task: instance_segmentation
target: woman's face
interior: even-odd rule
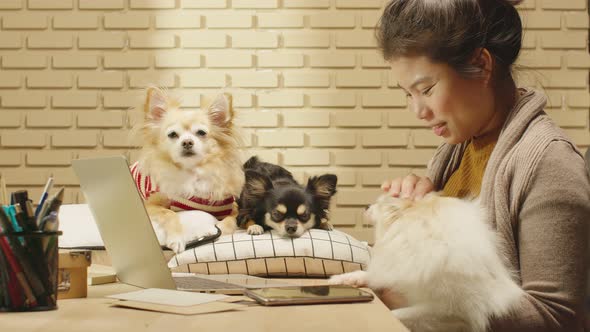
[[[449,144],[457,144],[485,133],[494,117],[494,105],[491,91],[483,78],[465,78],[459,75],[453,68],[446,64],[433,62],[425,56],[414,56],[410,57],[400,57],[390,61],[394,77],[398,81],[398,85],[406,92],[409,108],[432,129],[434,134],[441,137]]]

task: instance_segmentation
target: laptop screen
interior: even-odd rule
[[[146,288],[153,288],[176,289],[175,285],[141,198],[131,175],[127,161],[123,156],[108,157],[72,160],[73,168],[79,179],[81,189],[89,206],[115,270],[120,280],[125,283]]]

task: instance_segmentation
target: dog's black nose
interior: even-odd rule
[[[286,226],[286,230],[288,234],[292,234],[296,232],[297,230],[297,226],[295,225],[291,226],[290,224],[290,226]]]
[[[182,147],[187,150],[192,148],[194,144],[195,143],[191,140],[187,139],[187,140],[182,141]]]

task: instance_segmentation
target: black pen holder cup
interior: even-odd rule
[[[28,232],[0,233],[0,312],[21,311],[41,311],[57,309],[58,252],[58,237],[63,233],[59,231],[44,232],[40,231],[32,231]]]

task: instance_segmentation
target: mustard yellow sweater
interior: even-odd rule
[[[461,160],[460,165],[456,171],[451,176],[443,188],[443,192],[445,196],[464,198],[476,198],[480,193],[484,172],[491,154],[496,144],[500,129],[477,138],[473,138],[468,144]]]

